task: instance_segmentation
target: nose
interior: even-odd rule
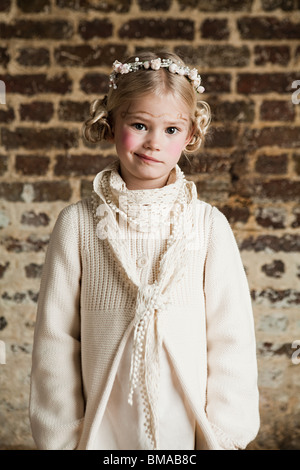
[[[156,151],[160,151],[161,146],[159,137],[158,132],[154,131],[152,131],[148,133],[144,143],[144,148],[147,149]]]

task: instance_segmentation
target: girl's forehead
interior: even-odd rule
[[[172,94],[163,95],[149,94],[145,94],[130,101],[120,107],[120,112],[123,117],[133,115],[145,115],[145,117],[177,119],[188,120],[190,113],[187,106],[182,99],[175,98]]]

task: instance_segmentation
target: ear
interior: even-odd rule
[[[192,127],[190,131],[187,136],[185,143],[185,147],[189,144],[194,137],[195,126],[192,126]]]
[[[108,138],[106,140],[108,143],[113,144],[115,143],[115,140],[113,132],[112,135]]]
[[[114,126],[113,124],[110,129],[110,134],[108,138],[106,139],[107,141],[108,142],[112,144],[116,143],[115,142],[115,140],[114,129],[115,131]]]

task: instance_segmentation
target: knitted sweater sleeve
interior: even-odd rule
[[[208,247],[205,271],[205,289],[207,324],[208,381],[207,390],[207,416],[213,428],[220,445],[225,449],[243,449],[254,439],[258,431],[259,424],[256,349],[252,308],[248,285],[244,269],[234,236],[225,216],[214,207],[211,213],[211,230]]]
[[[33,437],[38,449],[74,449],[78,443],[84,411],[84,403],[82,391],[80,356],[80,317],[79,312],[81,267],[78,234],[77,213],[76,204],[66,208],[60,213],[51,236],[44,265],[39,296],[32,361],[30,404],[30,418]]]

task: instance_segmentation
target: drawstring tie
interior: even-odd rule
[[[129,383],[130,387],[128,398],[128,403],[132,405],[135,388],[140,384],[145,416],[145,431],[154,449],[159,449],[158,436],[158,417],[157,408],[159,393],[160,361],[160,357],[162,341],[160,324],[162,311],[166,308],[167,299],[160,293],[159,284],[155,283],[152,285],[142,286],[138,291],[137,301],[136,320],[135,324]]]

